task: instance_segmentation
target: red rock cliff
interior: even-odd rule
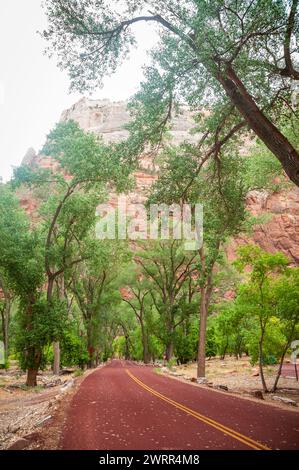
[[[299,188],[294,187],[290,190],[283,191],[272,194],[254,191],[248,194],[247,200],[248,208],[253,215],[267,214],[267,222],[256,226],[251,239],[265,250],[272,251],[283,251],[290,259],[292,263],[299,264]],[[83,97],[69,109],[63,112],[61,117],[62,121],[72,119],[76,121],[84,130],[93,132],[103,137],[104,141],[119,141],[127,137],[128,133],[123,128],[124,124],[128,123],[130,118],[126,108],[126,102],[111,102],[107,100],[92,100]],[[140,169],[134,174],[136,181],[136,188],[128,197],[129,203],[142,203],[146,198],[145,194],[157,176],[157,169],[149,155],[142,155],[140,159]],[[172,128],[172,143],[178,143],[184,140],[194,140],[194,136],[189,133],[194,124],[190,113],[185,107],[179,116],[174,118]],[[53,168],[54,163],[51,158],[37,155],[30,149],[23,160],[27,163],[34,161],[47,168]],[[31,215],[36,209],[36,203],[27,192],[21,196],[23,206]],[[229,258],[234,258],[236,247],[240,244],[248,241],[249,237],[239,237],[230,243],[227,251]],[[117,201],[116,195],[111,194],[110,204],[116,205]]]

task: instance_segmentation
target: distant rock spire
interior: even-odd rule
[[[22,160],[22,165],[31,165],[33,164],[35,159],[36,159],[36,152],[34,148],[30,147],[27,151],[25,155]]]

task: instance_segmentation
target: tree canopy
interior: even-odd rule
[[[68,70],[72,88],[82,91],[93,89],[101,84],[104,76],[115,71],[118,65],[127,57],[134,42],[134,24],[144,22],[158,26],[159,42],[152,52],[152,63],[145,68],[145,79],[131,104],[134,121],[131,127],[132,141],[138,153],[146,141],[156,143],[167,127],[177,104],[184,101],[197,111],[199,126],[203,131],[203,144],[198,166],[204,158],[219,156],[219,151],[230,139],[243,134],[250,129],[278,159],[287,175],[295,184],[299,186],[299,165],[298,142],[287,138],[282,129],[283,121],[293,119],[298,124],[298,112],[292,105],[293,83],[299,79],[298,64],[298,0],[247,0],[240,2],[233,0],[185,0],[181,1],[143,0],[127,0],[123,3],[94,0],[45,0],[45,8],[49,25],[43,34],[49,45],[48,52],[57,54],[59,67]]]

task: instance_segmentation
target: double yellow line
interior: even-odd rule
[[[145,384],[131,373],[130,371],[126,369],[127,374],[129,375],[131,379],[135,381],[138,385],[146,390],[155,396],[192,416],[198,420],[216,429],[246,445],[251,448],[255,450],[272,450],[265,445],[258,442],[230,428],[225,426],[220,423],[205,416],[167,397],[156,391],[150,387]]]

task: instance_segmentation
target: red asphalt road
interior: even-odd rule
[[[261,403],[232,396],[213,390],[194,386],[157,374],[151,367],[137,366],[127,361],[115,361],[89,375],[82,383],[71,403],[60,443],[60,449],[129,450],[164,450],[249,449],[254,449],[261,444],[273,449],[299,449],[299,413],[277,408]],[[144,388],[149,386],[154,392]]]

